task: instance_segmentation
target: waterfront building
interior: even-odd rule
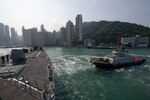
[[[4,24],[2,23],[0,23],[0,46],[4,46],[5,44],[5,37]]]
[[[76,21],[76,41],[82,41],[83,39],[83,35],[82,22],[82,15],[80,13],[78,16],[77,14]]]
[[[41,26],[41,32],[47,32],[46,29],[45,30],[43,23]]]
[[[95,40],[89,39],[84,39],[84,46],[91,47],[95,45]]]
[[[19,41],[19,38],[17,32],[16,33],[15,28],[12,27],[11,30],[11,46],[17,46]]]
[[[65,44],[66,40],[66,28],[65,27],[61,27],[60,30],[60,43],[59,44],[63,46]]]
[[[60,30],[61,37],[61,41],[66,41],[66,28],[65,27],[61,27]]]
[[[49,32],[40,32],[42,33],[41,36],[43,33],[44,39],[44,46],[48,46],[49,44]]]
[[[33,27],[35,28],[25,29],[24,26],[22,30],[23,32],[23,40],[24,46],[38,46],[39,44],[40,39],[39,37],[38,39],[39,35],[37,31],[37,28]]]
[[[53,44],[53,33],[52,32],[48,32],[48,46],[52,46]]]
[[[136,37],[122,37],[121,39],[121,43],[130,47],[148,47],[149,43],[149,37],[141,37],[138,35],[134,36]]]
[[[41,34],[39,35],[43,37],[39,37],[42,42],[43,40],[42,44],[43,42],[43,46],[49,46],[53,45],[53,38],[51,37],[53,37],[51,32],[49,32],[45,29],[43,23],[41,26],[41,32],[38,32]]]
[[[36,36],[37,38],[37,28],[34,27],[34,28],[29,29],[29,32],[31,36],[31,46],[37,46],[38,44]]]
[[[36,46],[41,46],[39,47],[44,46],[44,33],[42,32],[37,32],[36,36],[35,37],[36,42]]]
[[[70,45],[72,44],[73,41],[74,43],[74,27],[73,23],[69,20],[66,24],[66,41],[67,43],[65,44]]]
[[[23,42],[24,46],[48,46],[52,45],[52,33],[51,32],[47,32],[46,29],[45,30],[43,23],[40,28],[42,29],[38,32],[37,28],[35,28],[25,29],[24,27],[22,28],[23,38]]]
[[[48,34],[45,28],[44,27],[43,23],[40,28],[41,28],[41,31],[39,33],[38,31],[39,37],[38,36],[39,40],[43,41],[39,44],[43,44],[40,46],[44,45],[43,46],[45,45],[45,47],[48,43]],[[40,38],[40,36],[41,36],[41,37]]]
[[[56,31],[54,29],[53,34],[53,45],[56,45]]]
[[[52,39],[52,45],[59,45],[60,43],[60,33],[61,32],[57,31],[54,30],[52,34],[52,38],[51,41]],[[50,37],[51,38],[51,35]]]
[[[60,32],[61,31],[56,31],[56,41],[59,41],[61,37]]]
[[[25,29],[23,25],[22,29],[23,39],[23,45],[26,46],[31,46],[31,34],[29,30],[30,29]]]
[[[7,25],[5,25],[5,44],[6,46],[10,46],[10,39],[9,26]]]
[[[21,46],[23,45],[23,36],[21,35],[18,36],[18,42],[19,40],[18,45]]]
[[[15,28],[11,28],[10,31],[11,29],[11,44],[13,47],[16,43],[15,32]]]

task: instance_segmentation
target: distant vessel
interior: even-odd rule
[[[96,66],[97,67],[105,69],[111,69],[116,68],[114,69],[118,68],[127,67],[135,65],[139,65],[145,62],[145,59],[141,58],[143,57],[129,55],[127,49],[126,51],[124,47],[120,47],[122,48],[117,48],[117,49],[112,51],[112,55],[108,56],[106,56],[98,58],[91,58],[90,62]]]

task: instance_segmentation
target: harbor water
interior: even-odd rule
[[[89,62],[90,58],[94,57],[98,57],[111,54],[112,49],[98,49],[76,48],[68,48],[56,47],[53,47],[49,48],[45,48],[45,50],[50,57],[53,63],[54,70],[55,76],[56,94],[58,99],[63,100],[150,100],[150,49],[130,49],[129,52],[133,55],[137,55],[142,57],[146,59],[145,63],[139,66],[135,66],[128,68],[124,68],[113,70],[105,71],[101,69],[97,69],[92,65]]]
[[[105,71],[101,69],[97,69],[92,65],[89,62],[90,58],[103,56],[111,54],[112,49],[97,49],[77,48],[73,48],[51,47],[46,47],[48,48],[44,48],[46,52],[49,56],[50,57],[53,64],[54,72],[55,76],[56,94],[58,100],[150,100],[150,49],[129,49],[129,54],[140,56],[146,59],[145,63],[139,66],[135,66],[127,68],[123,68],[114,70]],[[7,48],[2,48],[4,49],[0,49],[0,53],[1,55],[6,54],[11,50]]]
[[[3,55],[9,54],[11,50],[11,48],[0,48],[0,56]]]

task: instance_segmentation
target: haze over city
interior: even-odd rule
[[[0,22],[15,28],[20,36],[22,33],[21,29],[23,25],[27,28],[37,27],[39,29],[41,24],[44,24],[45,28],[49,31],[58,30],[63,26],[65,26],[67,21],[69,20],[73,21],[74,24],[75,22],[75,17],[78,13],[83,15],[83,22],[86,21],[98,21],[103,20],[118,21],[122,21],[140,24],[150,27],[150,19],[149,21],[150,15],[150,5],[149,7],[150,1],[148,0],[1,0],[0,7],[0,13],[1,11],[0,18]]]

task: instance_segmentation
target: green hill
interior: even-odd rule
[[[107,43],[111,42],[115,43],[118,38],[123,37],[139,35],[142,36],[146,36],[150,37],[150,28],[140,25],[139,25],[132,23],[125,22],[113,21],[102,21],[98,22],[84,22],[83,25],[83,30],[84,38],[87,38],[94,39],[99,42],[103,42]]]

